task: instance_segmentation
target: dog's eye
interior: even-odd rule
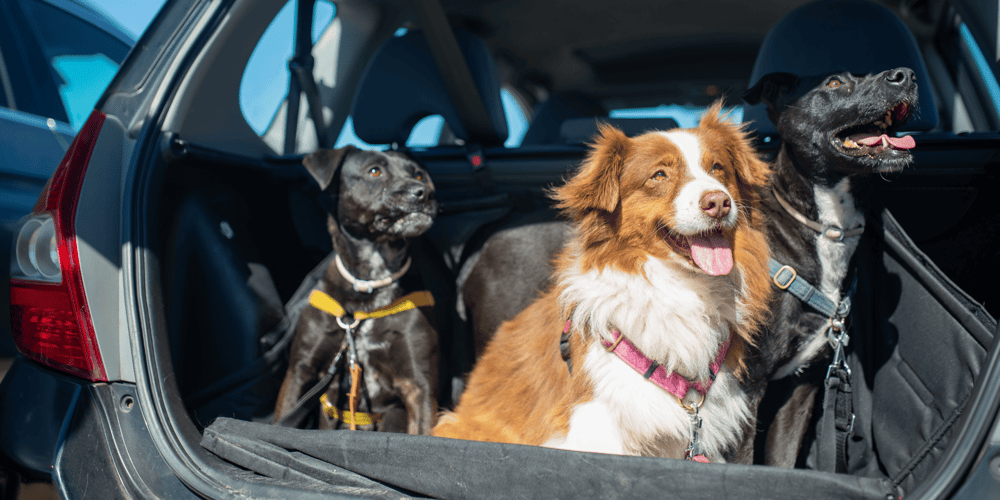
[[[714,163],[711,169],[711,173],[714,173],[721,172],[723,169],[722,165],[718,163]]]
[[[382,172],[380,168],[378,167],[372,167],[368,172],[370,176],[374,177],[378,177],[380,176]]]
[[[842,82],[838,80],[835,79],[830,81],[827,85],[830,88],[837,88],[841,86]]]
[[[661,170],[656,171],[651,178],[654,180],[659,180],[666,179],[667,177],[666,173]]]

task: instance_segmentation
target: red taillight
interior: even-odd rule
[[[105,118],[104,114],[95,110],[79,132],[39,198],[32,213],[23,221],[22,230],[18,231],[12,254],[10,289],[12,331],[15,342],[23,355],[49,367],[93,381],[107,381],[84,291],[75,234],[76,209],[86,170]],[[48,243],[54,234],[54,246]]]

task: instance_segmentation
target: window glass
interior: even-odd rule
[[[9,107],[7,93],[13,93],[12,86],[3,57],[2,50],[0,50],[0,107]]]
[[[433,147],[439,145],[442,131],[444,127],[445,122],[443,117],[439,115],[431,115],[420,120],[411,131],[410,135],[406,142],[407,147]]]
[[[340,148],[348,145],[352,145],[360,149],[371,150],[385,150],[389,149],[389,144],[369,144],[360,139],[356,134],[353,127],[353,120],[351,116],[348,116],[335,144],[334,148]]]
[[[504,87],[501,91],[501,98],[506,118],[508,130],[508,137],[504,145],[508,148],[515,148],[520,146],[528,127],[528,121],[522,108],[515,98],[513,94]]]
[[[527,120],[521,107],[510,92],[506,89],[501,89],[501,96],[508,127],[508,138],[505,142],[505,147],[512,148],[518,147],[527,130]],[[406,147],[433,147],[441,145],[441,139],[445,124],[444,118],[439,115],[431,115],[420,120],[413,128],[406,142]],[[353,129],[353,120],[349,117],[342,130],[335,147],[342,147],[349,144],[362,149],[374,149],[383,150],[388,149],[389,145],[385,144],[374,145],[366,143],[356,136]]]
[[[130,47],[102,30],[58,8],[39,2],[25,2],[26,11],[35,27],[40,39],[43,53],[52,69],[54,78],[70,125],[75,129],[79,129],[114,76]]]
[[[241,110],[248,123],[259,135],[263,135],[271,125],[288,94],[290,73],[287,65],[294,52],[295,14],[296,1],[289,0],[270,24],[258,42],[249,60],[242,77],[239,98]],[[312,40],[315,44],[334,20],[336,13],[336,7],[330,0],[317,0],[314,9],[313,25],[311,30]]]
[[[988,101],[994,108],[994,112],[1000,111],[1000,87],[990,65],[988,60],[973,37],[971,32],[965,23],[962,23],[959,28],[962,40],[972,58],[976,69],[980,76],[985,92],[988,97]]]

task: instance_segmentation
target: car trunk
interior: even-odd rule
[[[599,495],[644,496],[672,489],[685,496],[711,498],[798,498],[805,487],[816,498],[880,498],[914,490],[933,478],[967,420],[976,380],[986,363],[997,325],[981,302],[991,293],[982,276],[997,274],[997,213],[983,193],[999,187],[990,154],[1000,143],[992,134],[966,137],[926,135],[916,153],[917,166],[888,182],[879,181],[878,197],[889,209],[879,212],[858,250],[859,284],[851,319],[853,347],[849,361],[855,377],[855,431],[849,445],[849,475],[742,465],[704,465],[684,461],[578,453],[532,447],[360,432],[289,429],[271,425],[270,416],[284,369],[292,326],[330,250],[323,213],[314,200],[318,190],[295,158],[259,160],[221,153],[174,140],[162,168],[159,218],[147,221],[155,230],[164,297],[165,329],[154,353],[166,374],[161,384],[174,417],[188,420],[187,447],[215,464],[215,473],[239,481],[278,483],[306,491],[377,496],[485,497]],[[438,301],[436,316],[442,349],[441,406],[451,406],[473,361],[470,335],[455,303],[455,282],[462,262],[499,228],[552,218],[542,188],[557,181],[583,158],[583,146],[485,151],[498,188],[485,191],[465,167],[465,153],[456,147],[413,151],[437,183],[442,212],[433,229],[413,244],[415,266]]]

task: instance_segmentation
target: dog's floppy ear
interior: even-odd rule
[[[356,149],[354,146],[349,145],[338,149],[322,149],[306,155],[303,159],[303,163],[309,173],[317,182],[323,191],[333,182],[336,173],[342,164],[348,153]]]
[[[621,174],[631,146],[631,141],[622,131],[610,125],[600,124],[599,134],[586,159],[578,171],[562,186],[553,190],[551,195],[557,203],[557,207],[565,211],[572,219],[576,220],[590,212],[597,210],[608,212],[614,212],[619,202],[619,186]]]
[[[780,97],[784,94],[791,92],[798,84],[800,80],[798,76],[794,74],[785,72],[778,72],[765,75],[751,88],[744,92],[741,96],[746,103],[753,105],[764,102],[770,110],[775,107]]]

